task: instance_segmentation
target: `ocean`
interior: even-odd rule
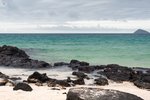
[[[55,62],[70,62],[71,59],[75,59],[83,61],[86,61],[93,65],[108,64],[118,64],[131,67],[149,67],[150,69],[150,35],[146,35],[126,34],[0,34],[0,45],[7,45],[16,46],[26,51],[26,52],[31,58],[46,61],[53,64]]]

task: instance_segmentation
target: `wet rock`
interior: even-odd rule
[[[105,68],[107,66],[105,65],[93,65],[89,67],[93,67],[95,70],[101,70]]]
[[[135,72],[130,68],[122,66],[121,66],[114,64],[110,64],[106,66],[102,72],[99,72],[104,75],[109,79],[117,82],[128,81],[132,80],[131,73]]]
[[[82,61],[78,63],[81,65],[79,66],[89,66],[89,63],[87,62]]]
[[[90,73],[94,71],[95,70],[94,67],[88,66],[80,66],[79,68],[78,66],[78,71],[81,71],[86,73]]]
[[[45,83],[43,82],[49,81],[49,79],[47,75],[45,74],[47,73],[41,74],[38,72],[34,72],[33,74],[28,77],[27,81],[30,83],[35,83],[40,82]]]
[[[85,73],[78,71],[80,72],[73,72],[72,75],[74,75],[78,77],[79,78],[88,78],[88,77]]]
[[[56,62],[55,64],[54,62],[54,67],[63,66],[68,66],[69,64],[70,63],[60,62]]]
[[[52,67],[51,65],[43,61],[34,60],[29,58],[29,56],[25,53],[26,52],[16,47],[11,46],[7,46],[5,45],[1,47],[0,48],[0,65],[5,66],[15,67],[24,68],[48,68]]]
[[[81,61],[81,62],[77,60],[71,60],[69,66],[70,67],[73,69],[78,69],[78,67],[83,66],[89,66],[89,63],[87,62]]]
[[[67,95],[67,99],[65,100],[143,100],[143,99],[139,97],[132,94],[127,93],[114,90],[108,90],[97,88],[71,88],[68,93]]]
[[[108,80],[105,78],[99,77],[99,78],[94,80],[95,82],[95,84],[100,85],[104,86],[102,85],[108,85]]]
[[[27,91],[31,91],[34,90],[30,87],[31,86],[25,83],[19,83],[12,89],[15,90],[20,90]]]

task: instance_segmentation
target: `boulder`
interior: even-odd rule
[[[67,95],[67,99],[65,100],[143,100],[143,99],[135,95],[127,93],[114,90],[110,90],[97,88],[72,88],[70,89],[69,90],[69,91]]]
[[[12,89],[15,90],[20,90],[27,91],[31,91],[34,90],[30,87],[31,86],[25,83],[19,83]]]
[[[102,85],[108,85],[108,80],[105,78],[99,77],[99,78],[94,80],[95,82],[95,84],[100,85],[104,86]]]
[[[5,45],[1,47],[0,48],[0,65],[5,66],[17,67],[24,68],[48,68],[52,67],[51,65],[43,61],[34,60],[29,58],[29,56],[25,53],[26,52],[16,47],[11,46],[7,46]]]
[[[43,83],[47,81],[49,81],[49,79],[47,75],[45,74],[47,73],[41,74],[38,72],[34,72],[33,74],[28,77],[27,81],[30,83],[42,82]]]

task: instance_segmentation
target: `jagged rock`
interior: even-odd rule
[[[17,67],[22,68],[48,68],[52,67],[51,65],[43,61],[34,60],[29,58],[29,56],[25,53],[26,52],[16,47],[10,46],[3,45],[5,46],[0,47],[0,65],[5,66]]]
[[[95,82],[95,84],[100,85],[108,85],[108,80],[105,78],[99,77],[99,78],[94,80]]]
[[[68,93],[67,95],[67,99],[65,100],[143,100],[143,99],[139,97],[132,94],[127,93],[114,90],[110,90],[97,88],[71,88]]]
[[[30,87],[31,86],[25,83],[19,83],[12,89],[15,90],[20,90],[27,91],[31,91],[34,90]]]
[[[41,74],[38,72],[34,72],[33,74],[28,77],[27,81],[30,83],[42,82],[43,83],[47,81],[49,81],[49,79],[47,75],[45,74],[47,73]]]

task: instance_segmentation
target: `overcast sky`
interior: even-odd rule
[[[0,0],[0,32],[75,32],[98,32],[103,33],[108,32],[106,33],[113,32],[132,32],[137,29],[140,28],[146,29],[146,30],[150,31],[150,0]]]

